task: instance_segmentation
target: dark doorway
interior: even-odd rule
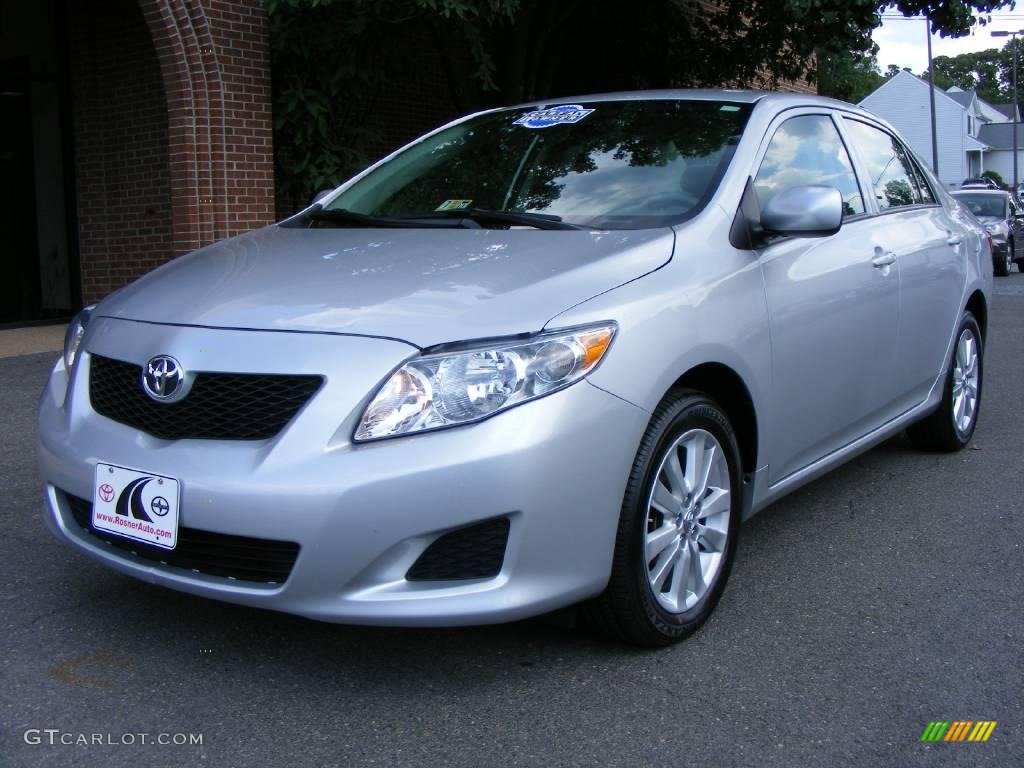
[[[0,323],[42,318],[42,298],[38,252],[33,140],[32,135],[31,72],[29,56],[23,56],[0,62],[0,232],[6,233],[0,248]]]
[[[67,110],[67,68],[59,38],[62,28],[56,0],[31,3],[0,3],[0,233],[0,326],[62,320],[78,309],[77,261],[73,222],[68,217],[74,213],[73,180],[70,173]]]

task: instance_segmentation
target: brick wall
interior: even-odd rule
[[[268,40],[261,0],[78,0],[69,4],[72,45],[73,105],[83,298],[89,304],[170,258],[273,221],[273,171]]]
[[[135,0],[106,0],[97,3],[69,2],[72,72],[72,98],[82,287],[84,302],[90,303],[165,261],[171,251],[171,188],[167,151],[168,139],[166,107],[159,66],[143,17]]]
[[[273,221],[273,169],[268,38],[262,0],[139,0],[160,62],[167,94],[173,209],[172,252],[174,256]]]

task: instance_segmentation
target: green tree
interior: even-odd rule
[[[817,60],[817,82],[819,94],[855,103],[861,100],[873,91],[887,79],[879,71],[876,48],[869,52],[844,51],[832,52],[823,51]]]
[[[981,175],[982,178],[988,178],[995,182],[1002,189],[1006,189],[1006,183],[1002,176],[997,172],[993,170],[986,170]]]
[[[999,103],[1005,100],[1009,92],[1008,77],[1004,83],[1004,52],[995,48],[983,51],[963,54],[954,57],[940,56],[933,59],[933,65],[936,85],[944,90],[954,86],[966,90],[976,90],[980,98],[993,103]],[[927,71],[921,75],[927,77]]]
[[[894,64],[889,64],[883,76],[886,81],[894,77],[903,71],[911,72],[911,68],[907,67],[901,68]]]
[[[1024,40],[1009,40],[1002,49],[993,48],[978,52],[971,52],[952,57],[940,56],[933,60],[936,85],[945,89],[955,85],[964,90],[976,90],[981,98],[991,103],[1009,103],[1013,101],[1013,55],[1017,53],[1019,74],[1024,77]],[[926,70],[921,77],[929,76]]]

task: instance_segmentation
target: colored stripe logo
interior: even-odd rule
[[[940,741],[955,742],[969,741],[973,742],[988,741],[998,721],[930,721],[920,739],[923,742],[936,742]]]

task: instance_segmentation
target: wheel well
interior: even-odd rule
[[[724,408],[736,435],[740,451],[744,474],[755,472],[757,466],[758,442],[758,432],[756,414],[752,399],[746,386],[740,376],[729,367],[718,363],[706,363],[693,368],[678,379],[674,386],[699,390],[712,398]]]
[[[979,325],[983,343],[987,337],[987,326],[988,318],[986,301],[981,291],[975,291],[971,296],[967,302],[966,309],[972,313],[976,319]]]

